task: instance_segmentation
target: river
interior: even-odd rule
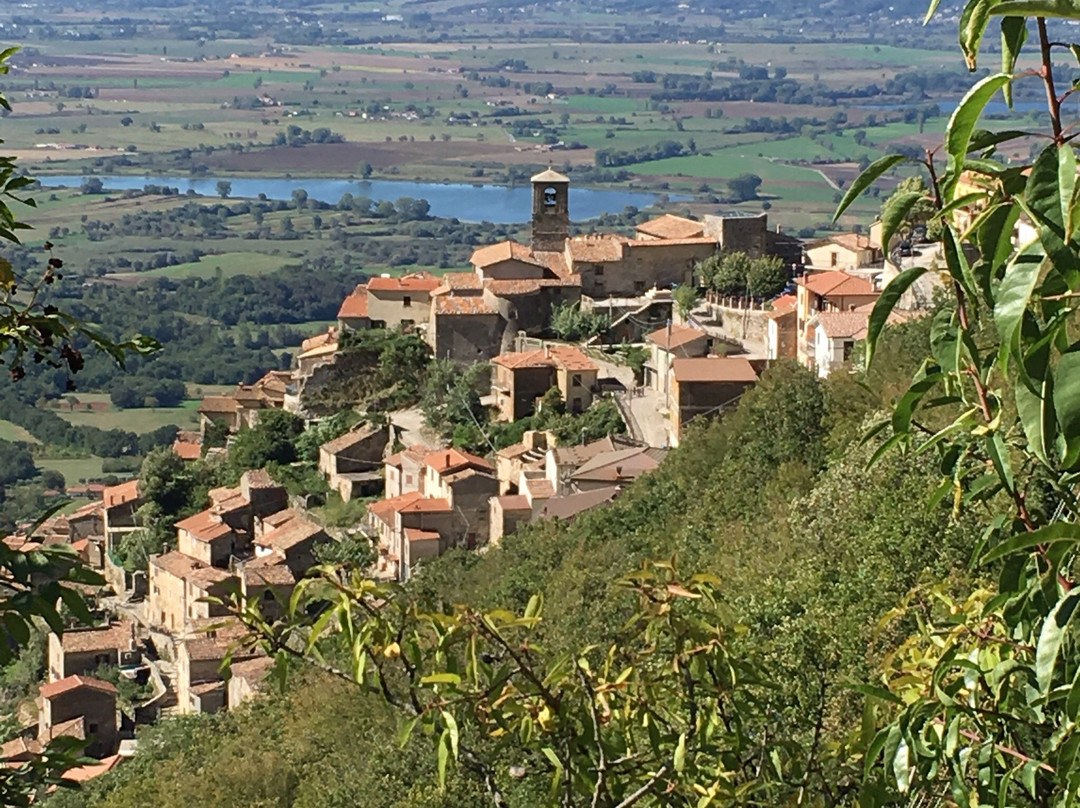
[[[191,191],[202,196],[217,197],[217,183],[224,180],[231,184],[230,198],[256,198],[261,194],[276,200],[290,200],[294,190],[304,189],[311,199],[335,205],[345,193],[367,197],[377,202],[387,200],[392,202],[403,197],[426,199],[430,205],[430,216],[473,222],[487,221],[499,224],[511,224],[529,221],[531,209],[531,187],[428,183],[388,180],[363,181],[325,178],[240,177],[220,176],[195,178],[178,176],[96,175],[110,191],[139,190],[148,185],[178,188],[182,194]],[[659,199],[655,194],[620,190],[597,190],[572,187],[570,191],[570,211],[574,220],[583,221],[608,213],[620,213],[628,205],[644,210]],[[38,181],[45,187],[79,187],[85,178],[76,175],[39,176]]]

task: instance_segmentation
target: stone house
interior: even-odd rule
[[[227,708],[231,710],[235,709],[241,704],[259,694],[263,688],[264,681],[273,669],[276,662],[271,658],[267,657],[257,657],[233,663],[230,670],[231,675],[227,687]]]
[[[150,625],[172,634],[182,632],[189,620],[221,616],[227,613],[223,606],[198,601],[206,596],[227,597],[233,592],[239,590],[239,582],[235,575],[223,569],[212,567],[177,550],[151,557],[149,566],[148,593],[145,614]]]
[[[706,357],[702,358],[679,358],[672,363],[667,404],[670,420],[671,445],[678,445],[687,423],[697,417],[718,414],[727,408],[735,405],[743,392],[757,382],[757,374],[749,361],[743,358]]]
[[[512,240],[507,240],[479,248],[473,252],[470,261],[481,281],[485,279],[536,279],[546,277],[546,267],[535,255],[531,247]]]
[[[326,478],[330,488],[338,492],[344,502],[351,501],[355,492],[363,495],[370,495],[372,489],[381,487],[383,478],[383,455],[389,442],[389,428],[362,425],[339,437],[325,443],[319,449],[318,469]]]
[[[667,453],[666,449],[641,446],[600,453],[582,463],[567,479],[571,494],[629,485],[640,477],[653,471],[661,464]]]
[[[61,731],[64,724],[75,721],[81,723],[84,736],[89,742],[84,753],[91,757],[102,758],[115,753],[119,745],[117,713],[117,688],[110,683],[84,676],[74,675],[42,685],[39,689],[40,703],[38,738],[44,743],[61,734],[68,734]]]
[[[221,668],[226,657],[230,657],[234,663],[241,663],[262,657],[260,652],[236,648],[236,642],[248,633],[242,625],[234,621],[210,621],[203,620],[193,623],[190,630],[177,644],[177,657],[176,661],[178,710],[183,714],[214,713],[226,708],[228,704],[226,683]]]
[[[383,462],[385,476],[384,495],[386,499],[396,498],[408,493],[421,491],[423,483],[424,467],[424,459],[430,448],[417,444],[385,458]]]
[[[56,681],[78,674],[87,674],[102,666],[118,667],[137,664],[141,658],[136,642],[134,624],[127,620],[120,620],[102,626],[67,628],[61,637],[50,632],[48,636],[48,682]]]
[[[431,293],[440,286],[440,280],[429,273],[413,273],[398,277],[383,276],[371,279],[367,285],[367,312],[372,328],[406,328],[416,325],[427,325],[431,310]]]
[[[553,433],[545,431],[529,430],[524,433],[522,442],[499,450],[496,454],[495,466],[501,495],[517,492],[518,482],[523,472],[538,472],[543,475],[547,450],[556,445],[556,439]]]
[[[852,270],[877,264],[883,260],[882,250],[871,237],[855,233],[833,234],[825,238],[805,245],[805,265],[817,269]]]
[[[811,367],[822,377],[828,376],[831,371],[848,363],[853,359],[856,344],[867,337],[869,318],[874,304],[867,304],[854,310],[846,311],[820,311],[810,320],[809,327],[814,335],[814,348]],[[913,316],[913,312],[893,309],[887,321],[890,325],[907,321]]]
[[[106,552],[111,552],[124,534],[138,530],[135,514],[143,502],[139,492],[139,484],[137,478],[118,485],[107,487],[102,493],[103,518]]]
[[[338,351],[339,341],[339,333],[336,327],[330,327],[327,332],[303,340],[295,360],[296,364],[293,380],[301,380],[310,377],[318,367],[332,363]]]
[[[796,326],[797,330],[796,356],[798,361],[808,368],[812,364],[816,340],[811,322],[818,312],[829,311],[851,311],[876,301],[880,292],[870,280],[841,271],[809,272],[797,280]]]
[[[368,311],[368,297],[366,284],[359,284],[350,295],[345,298],[337,314],[338,326],[341,331],[349,330],[354,331],[367,330],[371,328],[371,321]]]
[[[176,523],[178,551],[209,566],[227,567],[230,558],[246,549],[246,538],[224,521],[221,515],[210,509],[194,515]]]
[[[331,541],[330,537],[321,526],[305,518],[297,511],[286,511],[290,516],[269,530],[256,535],[254,542],[256,558],[274,557],[291,569],[297,577],[301,576],[307,569],[315,564],[314,546]]]
[[[436,358],[467,362],[483,361],[499,353],[504,345],[512,338],[512,332],[496,307],[483,295],[438,294],[433,299],[427,332],[427,340]]]
[[[624,435],[611,435],[584,445],[556,446],[548,450],[545,459],[545,478],[550,481],[557,495],[572,493],[570,480],[573,475],[583,464],[600,455],[633,448],[641,448],[645,445]]]
[[[766,357],[771,360],[782,359],[796,359],[798,335],[797,318],[797,297],[790,295],[782,295],[771,302],[772,309],[767,313]]]
[[[718,244],[714,236],[673,239],[630,239],[613,234],[575,236],[566,241],[565,260],[571,274],[580,277],[582,294],[597,299],[612,297],[640,297],[650,289],[669,287],[692,282],[694,269],[699,262],[716,253]]]
[[[706,332],[690,326],[670,324],[647,335],[645,340],[648,345],[650,356],[645,368],[645,385],[666,395],[671,362],[678,357],[702,357],[708,355],[712,347],[712,340]]]
[[[512,422],[535,413],[537,400],[553,388],[557,388],[569,412],[581,413],[592,404],[599,368],[586,354],[573,346],[548,346],[530,351],[499,354],[493,360],[492,390],[501,420]]]

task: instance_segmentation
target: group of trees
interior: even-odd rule
[[[789,269],[780,258],[773,256],[751,258],[744,252],[733,251],[719,253],[699,263],[695,270],[700,285],[723,296],[752,298],[756,300],[768,300],[781,293],[790,280]]]

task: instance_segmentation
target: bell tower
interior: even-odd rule
[[[552,251],[563,252],[569,233],[570,219],[568,201],[570,179],[550,168],[531,178],[533,190],[532,224],[531,231],[531,248],[536,251]]]

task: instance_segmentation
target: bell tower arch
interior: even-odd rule
[[[568,199],[570,179],[550,168],[531,178],[533,193],[531,244],[532,249],[536,251],[555,251],[562,252],[569,234],[570,221]]]

